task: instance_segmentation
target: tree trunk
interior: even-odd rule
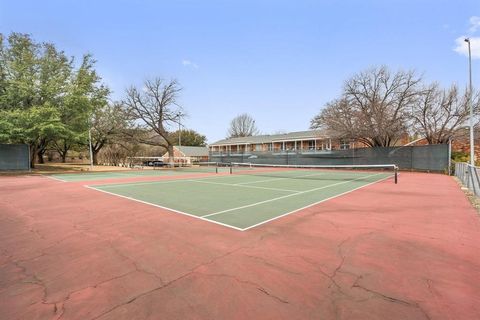
[[[38,163],[43,165],[44,161],[43,157],[46,151],[48,143],[47,139],[43,138],[42,138],[36,147],[36,151],[38,158]]]
[[[103,140],[99,141],[92,145],[92,153],[93,163],[94,165],[98,165],[98,155],[100,151],[103,147],[105,145],[106,141],[104,138]]]
[[[168,153],[168,158],[169,156],[168,160],[169,164],[172,164],[170,165],[174,166],[174,153],[173,146],[172,144],[168,144],[168,149],[167,147]]]
[[[40,149],[37,151],[38,163],[40,164],[44,164],[44,158],[43,160],[44,150]]]
[[[92,149],[92,153],[93,157],[92,156],[93,161],[93,165],[98,165],[98,156],[99,150]]]
[[[61,157],[62,163],[66,163],[66,159],[67,153],[62,152],[60,155],[61,155]]]
[[[32,169],[35,168],[35,164],[37,152],[36,151],[36,146],[35,144],[31,144],[30,147],[30,166]]]

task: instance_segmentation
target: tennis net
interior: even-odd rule
[[[223,163],[217,162],[195,162],[197,163],[181,164],[177,165],[170,169],[177,171],[197,172],[216,173],[229,172],[229,170],[230,164]]]
[[[385,178],[392,177],[396,184],[398,181],[398,167],[394,164],[366,165],[279,165],[265,164],[243,163],[231,163],[230,174],[261,176],[276,178],[289,179],[334,180],[369,180],[373,178]]]

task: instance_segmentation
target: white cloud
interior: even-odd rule
[[[182,61],[182,65],[186,67],[190,67],[194,69],[198,69],[199,67],[198,65],[190,60],[186,59],[185,59],[183,60]]]
[[[480,17],[476,16],[471,16],[469,20],[470,24],[469,32],[473,34],[474,33],[479,29],[480,29]]]
[[[456,45],[454,51],[462,55],[468,56],[468,44],[464,41],[467,36],[460,36],[462,37],[458,37],[455,41]],[[471,52],[472,59],[480,59],[480,37],[469,37],[470,40]]]

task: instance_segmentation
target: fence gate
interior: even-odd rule
[[[30,155],[29,146],[25,144],[0,144],[0,170],[30,170]]]

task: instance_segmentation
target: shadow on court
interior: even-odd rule
[[[0,177],[0,314],[2,319],[330,319],[480,319],[480,219],[452,177],[434,174],[401,173],[399,184],[383,181],[327,201],[243,232],[83,187],[81,183],[65,183],[38,176]]]

